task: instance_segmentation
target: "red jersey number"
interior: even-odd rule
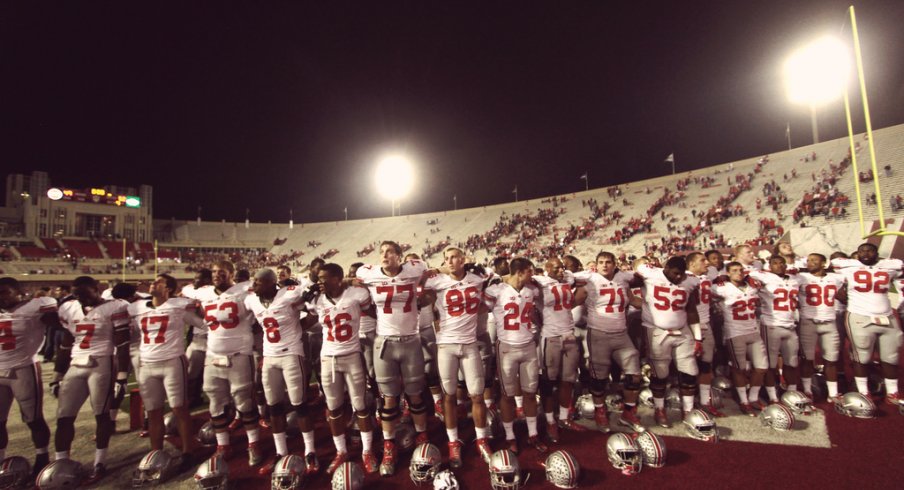
[[[458,317],[464,314],[477,314],[480,302],[479,293],[477,287],[467,287],[464,291],[453,289],[447,291],[445,298],[446,309],[449,316],[454,317]]]
[[[754,319],[756,314],[757,298],[752,298],[745,301],[741,300],[736,302],[731,305],[732,311],[732,319],[738,321],[744,321]]]
[[[16,346],[16,339],[12,331],[13,325],[13,321],[0,321],[0,346],[0,350],[5,351],[14,350]]]
[[[532,308],[532,304],[530,303],[525,304],[523,308],[516,303],[512,302],[505,305],[504,308],[506,312],[504,316],[504,330],[518,330],[522,324],[527,324],[526,328],[529,328],[530,322],[530,316]]]
[[[858,292],[869,293],[869,292],[880,293],[887,293],[889,289],[890,277],[888,273],[884,271],[875,271],[871,272],[866,270],[861,270],[854,272],[853,277],[855,283],[854,290]]]
[[[415,290],[413,284],[405,284],[407,285],[385,286],[377,286],[376,289],[377,294],[386,294],[386,296],[383,307],[383,313],[388,314],[393,314],[392,304],[395,294],[404,292],[408,293],[403,310],[405,313],[412,311],[415,297]]]
[[[208,305],[204,307],[205,313],[205,320],[209,325],[209,329],[212,331],[216,330],[220,327],[227,329],[235,328],[239,324],[238,305],[234,302],[226,302],[218,305],[214,304]],[[211,313],[217,310],[222,311],[227,311],[227,318],[224,322],[217,319],[219,318]]]
[[[352,315],[345,313],[340,313],[332,317],[328,315],[324,318],[325,323],[327,326],[327,341],[332,342],[345,342],[351,340],[352,338],[353,329],[349,322],[352,320]]]
[[[804,287],[806,305],[817,307],[823,305],[831,307],[835,306],[835,295],[837,291],[837,286],[830,284],[824,286],[824,287],[818,284],[809,284]]]
[[[140,323],[143,334],[143,340],[145,344],[161,344],[165,342],[165,336],[168,326],[169,316],[152,316],[148,317],[146,316],[141,319]],[[159,325],[159,328],[152,342],[150,337],[149,326],[153,325]]]
[[[80,349],[89,349],[91,344],[95,329],[95,324],[76,324],[76,333],[85,333],[79,345]]]
[[[610,301],[604,307],[606,313],[623,312],[625,311],[625,294],[623,288],[604,288],[599,290],[599,294],[601,298],[608,297]],[[617,304],[615,300],[617,296],[619,300]]]
[[[555,301],[554,310],[559,311],[566,309],[570,310],[573,306],[574,295],[569,285],[565,284],[563,285],[552,286],[550,289]]]
[[[656,300],[653,305],[657,310],[665,311],[669,310],[676,311],[682,311],[686,305],[687,299],[687,292],[682,289],[675,289],[664,286],[655,286],[653,292],[654,299]]]
[[[281,338],[279,330],[279,324],[276,318],[268,317],[263,320],[263,326],[265,333],[267,341],[271,343],[275,343],[279,342]]]

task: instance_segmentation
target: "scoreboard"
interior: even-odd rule
[[[47,197],[55,201],[69,201],[102,204],[133,208],[141,208],[141,198],[137,196],[118,195],[111,193],[102,188],[93,188],[81,190],[61,188],[54,187],[47,190]]]

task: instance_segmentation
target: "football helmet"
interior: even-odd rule
[[[399,452],[406,452],[411,450],[415,447],[417,434],[413,425],[409,423],[400,423],[397,427],[394,441]]]
[[[581,396],[577,399],[576,406],[576,410],[579,415],[581,419],[589,420],[593,420],[594,415],[595,407],[592,396],[593,395],[587,394]]]
[[[639,392],[638,399],[640,403],[644,406],[650,408],[654,407],[653,396],[652,390],[648,387],[645,387]]]
[[[717,376],[713,378],[711,385],[713,390],[717,390],[728,393],[732,389],[733,385],[729,378],[722,376]]]
[[[787,391],[782,395],[781,400],[782,404],[791,410],[795,414],[800,414],[807,415],[813,412],[814,408],[812,404],[812,400],[803,393],[799,391]]]
[[[496,410],[491,409],[487,409],[485,413],[486,413],[486,419],[487,423],[486,426],[489,430],[489,435],[490,439],[495,439],[497,434],[502,432],[503,430],[501,419]]]
[[[519,462],[515,453],[508,449],[504,449],[494,452],[490,459],[489,469],[491,488],[494,490],[518,490],[526,482],[522,478]]]
[[[547,457],[544,465],[545,467],[546,479],[558,488],[565,489],[570,489],[577,488],[577,483],[580,477],[580,467],[576,459],[568,451],[560,450],[552,453]]]
[[[304,481],[306,466],[304,459],[300,456],[290,454],[282,457],[275,463],[271,478],[271,490],[297,490],[301,489]]]
[[[437,473],[433,480],[433,486],[434,490],[459,490],[460,487],[453,473],[449,470],[444,470]]]
[[[665,465],[667,454],[665,443],[661,437],[649,431],[644,431],[635,436],[635,441],[642,454],[643,465],[656,468],[660,468]]]
[[[216,433],[211,421],[207,421],[199,430],[197,436],[197,440],[204,446],[208,447],[217,445]]]
[[[360,490],[364,488],[364,474],[360,465],[356,462],[346,461],[339,466],[333,474],[331,481],[331,490]]]
[[[617,393],[606,395],[605,400],[605,405],[609,412],[621,412],[623,409],[623,403],[624,401],[622,395]]]
[[[218,454],[215,454],[199,466],[194,475],[194,480],[199,490],[226,490],[228,485],[228,466],[222,456]]]
[[[771,404],[764,409],[759,415],[760,420],[763,426],[767,426],[777,431],[788,431],[792,430],[795,422],[794,414],[789,408],[782,404]]]
[[[835,402],[835,411],[846,416],[857,418],[875,418],[877,409],[876,406],[872,400],[858,392],[850,392],[843,395],[840,400]]]
[[[708,442],[717,442],[718,438],[718,431],[714,419],[707,413],[699,409],[694,409],[686,414],[683,421],[688,435],[693,438]]]
[[[295,410],[291,410],[286,415],[286,431],[287,437],[293,438],[301,436],[301,432],[298,423],[298,415]]]
[[[633,438],[623,433],[615,433],[608,438],[607,443],[607,455],[610,462],[615,468],[620,470],[623,475],[629,476],[634,475],[640,472],[642,468],[642,457],[640,449]]]
[[[164,429],[165,435],[170,436],[174,436],[178,435],[178,424],[176,420],[175,416],[173,412],[168,412],[164,417]]]
[[[40,490],[65,490],[78,488],[84,475],[84,471],[81,464],[71,459],[61,459],[48,463],[38,475],[35,482],[35,486]]]
[[[137,468],[133,473],[132,486],[136,488],[147,486],[153,486],[164,482],[173,476],[178,472],[179,463],[179,459],[162,450],[152,450],[141,459]]]
[[[5,490],[23,487],[28,484],[33,484],[31,477],[31,466],[26,458],[19,456],[11,456],[0,462],[0,490]]]
[[[418,445],[415,449],[410,461],[409,470],[411,480],[417,485],[432,482],[442,463],[442,455],[439,449],[435,445],[427,443]]]
[[[680,392],[677,387],[671,387],[667,392],[666,401],[666,408],[670,410],[682,410],[682,400]]]

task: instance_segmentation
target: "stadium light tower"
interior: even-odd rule
[[[414,182],[414,167],[410,159],[403,154],[393,153],[384,156],[379,160],[375,171],[375,184],[380,195],[391,201],[392,209],[392,216],[395,216],[397,204],[410,193]]]
[[[811,122],[814,144],[819,142],[816,109],[841,97],[845,88],[850,67],[849,58],[849,51],[846,45],[836,38],[827,35],[794,52],[785,63],[784,67],[786,86],[789,98],[792,102],[810,105]]]

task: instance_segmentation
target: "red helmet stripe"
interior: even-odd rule
[[[562,451],[562,454],[569,468],[569,484],[573,485],[577,477],[574,461],[573,461],[571,456],[568,452]]]

